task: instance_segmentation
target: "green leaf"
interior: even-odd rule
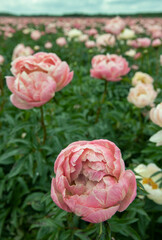
[[[25,157],[23,158],[22,158],[17,161],[16,162],[13,166],[11,170],[7,176],[9,178],[15,177],[16,175],[20,174],[24,165],[24,163],[26,159]]]
[[[14,160],[15,155],[16,155],[20,154],[20,150],[18,149],[16,149],[11,151],[7,150],[9,151],[5,153],[0,156],[0,164],[4,164],[4,165],[12,163]]]

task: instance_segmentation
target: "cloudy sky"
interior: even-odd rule
[[[7,12],[17,14],[50,14],[57,15],[71,13],[86,13],[90,14],[99,13],[112,14],[125,13],[158,12],[162,12],[162,0],[1,0],[0,5],[0,12]]]

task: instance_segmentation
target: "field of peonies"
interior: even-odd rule
[[[112,240],[157,240],[162,239],[162,230],[160,226],[162,222],[162,77],[162,18],[69,18],[58,18],[0,17],[0,240],[7,240]]]

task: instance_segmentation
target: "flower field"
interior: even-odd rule
[[[162,230],[160,226],[162,222],[162,87],[162,18],[94,18],[10,17],[0,17],[0,240],[7,240],[100,240],[148,240],[157,240],[162,239]]]

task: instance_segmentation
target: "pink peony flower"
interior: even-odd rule
[[[14,106],[21,109],[29,109],[34,107],[38,107],[44,104],[50,100],[54,96],[56,92],[60,90],[64,87],[71,81],[73,76],[73,72],[70,72],[68,64],[66,62],[62,62],[59,57],[55,54],[51,53],[45,53],[41,52],[32,56],[24,57],[20,57],[16,59],[12,62],[12,66],[11,71],[15,77],[10,76],[6,77],[8,87],[13,94],[11,95],[10,99]]]
[[[124,57],[113,54],[112,55],[106,54],[108,55],[97,55],[93,57],[92,62],[92,69],[90,70],[91,74],[91,76],[96,78],[103,79],[109,81],[120,81],[122,76],[126,75],[130,70],[129,66],[128,68],[128,63]]]
[[[134,57],[135,60],[140,58],[142,56],[141,52],[137,52]]]
[[[51,42],[46,42],[44,46],[47,50],[48,49],[52,48],[52,46],[53,46]]]
[[[125,210],[135,198],[136,194],[136,182],[134,173],[130,170],[125,170],[125,166],[119,149],[112,141],[102,140],[86,141],[80,141],[72,143],[59,154],[55,163],[54,169],[56,177],[52,179],[51,190],[51,196],[54,202],[62,209],[69,212],[73,212],[77,215],[82,217],[83,220],[94,223],[102,222],[112,217],[117,211],[121,212]]]
[[[67,44],[66,39],[63,37],[58,38],[56,40],[56,44],[60,46],[63,46]]]
[[[14,60],[19,57],[22,56],[28,56],[33,54],[34,53],[33,48],[32,50],[29,46],[25,47],[24,44],[18,44],[14,49],[13,51],[12,60]]]
[[[41,37],[41,32],[38,30],[33,30],[31,33],[31,38],[36,41],[37,40]]]
[[[96,41],[97,47],[101,48],[104,47],[109,46],[113,47],[115,44],[115,39],[114,35],[110,34],[101,34],[103,35],[98,35],[96,39]]]
[[[124,29],[125,25],[125,23],[123,19],[119,17],[114,17],[116,18],[111,19],[106,25],[104,29],[105,29],[106,32],[111,33],[115,35],[117,35]]]
[[[79,42],[83,42],[88,41],[89,37],[87,36],[89,35],[83,34],[79,36],[78,39]]]
[[[92,48],[96,46],[96,45],[95,41],[91,40],[89,40],[85,42],[85,46],[88,48]]]
[[[141,47],[142,48],[146,48],[150,46],[151,42],[152,41],[148,38],[139,38],[135,40],[130,40],[128,43],[128,45],[133,46],[131,47],[137,48]]]
[[[155,38],[152,42],[152,46],[154,47],[157,47],[161,45],[161,41],[158,37],[156,40]]]
[[[0,56],[0,64],[1,66],[4,62],[4,58],[1,54]]]
[[[85,31],[85,34],[86,32],[89,36],[93,36],[97,34],[98,32],[96,29],[92,28]]]

